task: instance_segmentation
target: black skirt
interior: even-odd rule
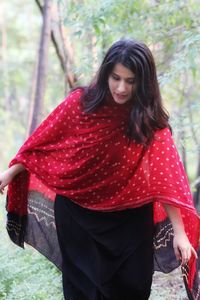
[[[105,212],[95,211],[83,208],[64,197],[57,194],[55,204],[55,218],[59,244],[62,255],[63,289],[66,300],[131,300],[135,299],[140,300],[145,300],[149,298],[151,288],[153,268],[153,212],[152,203],[139,208],[113,212]]]

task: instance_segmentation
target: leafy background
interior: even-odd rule
[[[199,176],[197,167],[200,162],[200,143],[198,135],[199,130],[200,108],[199,94],[200,88],[199,74],[200,56],[200,8],[198,0],[168,0],[164,1],[148,0],[103,0],[99,1],[89,0],[54,0],[52,4],[60,6],[60,20],[64,26],[71,46],[73,59],[72,71],[77,78],[77,84],[87,84],[97,68],[108,47],[117,39],[125,37],[135,38],[144,41],[151,49],[155,58],[164,105],[170,113],[176,143],[185,165],[192,189],[196,188],[194,182]],[[35,1],[20,0],[20,6],[18,0],[1,0],[0,7],[0,69],[1,73],[0,80],[0,170],[4,170],[26,137],[29,125],[31,100],[33,92],[33,84],[38,54],[42,17]],[[0,299],[62,299],[61,274],[54,266],[29,247],[25,251],[18,248],[9,241],[5,229],[5,200],[2,196],[0,210]],[[59,63],[54,47],[50,43],[49,52],[47,83],[43,108],[40,113],[41,120],[63,99],[70,86],[66,88],[64,75]],[[151,299],[178,299],[182,300],[186,298],[179,270],[167,275],[155,273]]]

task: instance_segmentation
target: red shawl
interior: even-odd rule
[[[70,94],[43,122],[26,141],[10,164],[22,163],[28,172],[23,172],[17,176],[9,186],[8,193],[8,211],[22,216],[27,214],[27,191],[32,190],[41,191],[49,199],[53,201],[56,193],[69,197],[73,201],[82,206],[93,210],[112,211],[137,207],[153,201],[154,205],[154,216],[155,224],[166,219],[166,215],[161,203],[169,204],[180,207],[187,236],[197,250],[199,233],[199,218],[195,211],[189,186],[183,167],[172,138],[169,128],[156,131],[154,139],[147,148],[128,140],[125,133],[130,112],[129,103],[122,105],[114,103],[104,104],[93,113],[89,114],[84,113],[81,108],[80,97],[82,93],[80,88]],[[189,263],[190,277],[186,277],[189,288],[193,288],[195,277],[195,264],[193,256]]]

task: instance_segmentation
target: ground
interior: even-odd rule
[[[180,269],[177,269],[172,272],[168,274],[164,274],[159,272],[155,272],[153,279],[153,282],[151,295],[150,300],[186,300],[188,299],[186,293],[183,282]]]

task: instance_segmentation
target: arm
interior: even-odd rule
[[[25,169],[25,168],[22,164],[18,163],[20,164],[16,164],[12,166],[8,169],[5,171],[1,173],[0,174],[0,193],[3,194],[4,189],[12,180],[16,175]]]
[[[163,205],[168,216],[172,224],[174,232],[174,236],[173,245],[176,257],[179,261],[180,258],[182,262],[182,265],[186,263],[190,259],[192,254],[197,258],[197,254],[196,252],[190,243],[185,232],[184,226],[179,208],[167,204],[163,204]]]

